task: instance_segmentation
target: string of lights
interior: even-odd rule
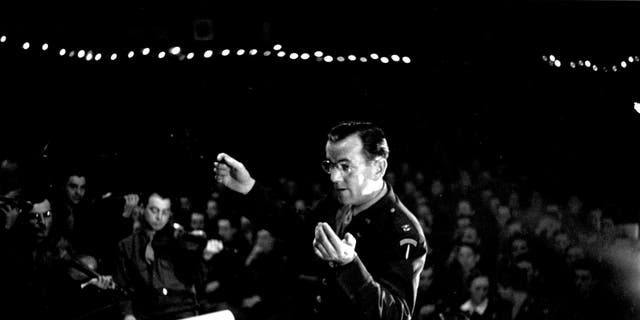
[[[159,60],[168,59],[176,59],[180,61],[187,61],[201,59],[210,59],[215,57],[248,56],[276,57],[282,59],[288,59],[292,61],[313,61],[327,63],[335,62],[340,63],[378,63],[385,64],[400,63],[409,64],[413,60],[408,56],[402,56],[398,54],[392,54],[387,56],[374,53],[359,55],[352,54],[344,55],[334,55],[318,50],[308,52],[291,49],[285,50],[281,44],[275,44],[271,48],[260,50],[255,48],[249,49],[240,48],[210,49],[189,49],[173,46],[162,49],[154,49],[147,47],[123,50],[96,50],[84,48],[59,47],[45,42],[34,43],[22,40],[10,40],[6,34],[0,34],[0,47],[18,46],[24,51],[35,51],[45,54],[53,54],[58,56],[90,62],[114,62],[124,60],[133,60],[140,57],[154,57]]]
[[[632,64],[636,64],[640,61],[639,56],[629,56],[615,63],[597,63],[592,59],[577,59],[573,60],[567,59],[561,59],[555,55],[552,54],[548,55],[543,55],[542,60],[552,67],[558,68],[581,69],[594,72],[617,72],[629,68]]]

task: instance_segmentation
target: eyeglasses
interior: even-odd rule
[[[50,210],[48,210],[44,212],[30,212],[31,216],[31,218],[35,219],[39,219],[42,218],[42,219],[51,217],[52,215],[52,211]]]
[[[332,161],[328,160],[324,160],[321,164],[322,168],[327,174],[331,174],[333,168],[337,169],[343,176],[349,175],[353,170],[354,168],[350,163],[346,162],[333,163]]]

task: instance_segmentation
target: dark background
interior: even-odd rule
[[[0,31],[8,37],[7,43],[0,44],[2,149],[46,165],[53,172],[71,162],[83,162],[101,170],[105,183],[131,190],[160,179],[180,185],[208,184],[213,155],[223,150],[238,156],[260,177],[274,178],[281,174],[299,177],[323,178],[317,164],[323,157],[325,132],[340,119],[374,120],[386,129],[392,149],[392,161],[410,161],[432,176],[438,174],[453,176],[452,168],[467,168],[478,158],[487,169],[505,163],[514,177],[527,176],[529,183],[564,196],[577,191],[589,198],[601,198],[623,207],[629,220],[637,219],[636,186],[639,180],[637,148],[639,115],[633,110],[633,102],[640,102],[640,62],[614,73],[611,66],[640,53],[637,25],[640,1],[433,1],[424,3],[380,2],[238,2],[221,4],[216,1],[137,1],[40,3],[27,0],[7,7],[0,12]],[[147,46],[155,50],[177,45],[200,52],[206,49],[240,48],[266,50],[279,42],[285,51],[310,52],[318,50],[335,55],[398,54],[411,57],[412,63],[329,63],[257,56],[199,58],[181,61],[172,56],[161,60],[139,56],[132,60],[90,62],[56,55],[60,47],[125,52]],[[567,62],[588,59],[602,67],[598,72],[569,68]],[[552,53],[564,62],[561,68],[552,67],[541,58]],[[193,29],[196,19],[210,19],[212,30]],[[212,36],[212,40],[195,40],[195,31]],[[46,53],[38,49],[45,40],[51,47]],[[30,50],[20,49],[23,41],[33,42]]]

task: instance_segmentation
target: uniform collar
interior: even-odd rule
[[[371,207],[383,198],[384,198],[388,191],[387,183],[383,181],[383,185],[382,187],[373,198],[366,202],[358,206],[355,206],[351,207],[352,212],[353,216],[357,215],[361,212],[366,210]]]

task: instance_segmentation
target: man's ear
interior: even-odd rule
[[[374,171],[375,179],[379,179],[383,177],[386,172],[388,164],[387,160],[384,158],[380,158],[374,161]]]

